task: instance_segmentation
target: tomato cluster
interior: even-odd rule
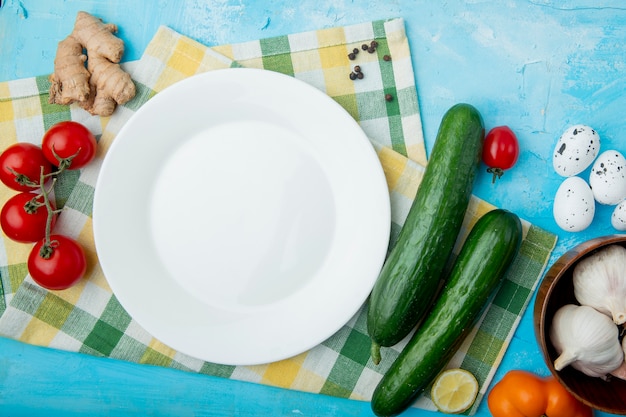
[[[51,234],[60,212],[49,197],[49,192],[59,174],[65,170],[79,169],[91,162],[95,156],[97,148],[97,142],[93,134],[82,124],[71,121],[63,121],[54,125],[44,134],[40,146],[26,142],[17,143],[6,148],[0,155],[0,181],[8,187],[19,192],[7,200],[0,212],[0,226],[7,237],[19,243],[34,243],[27,262],[28,270],[33,280],[43,287],[52,290],[59,290],[68,288],[80,280],[84,274],[87,266],[85,254],[79,243],[73,239],[59,234]]]

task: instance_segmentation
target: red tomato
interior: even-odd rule
[[[5,235],[11,239],[18,242],[25,243],[35,242],[45,237],[48,215],[48,211],[44,204],[44,200],[42,195],[25,192],[14,195],[8,200],[2,208],[0,215],[0,224]],[[52,217],[51,222],[51,229],[56,221],[56,213],[51,213]],[[54,204],[51,202],[52,210],[55,210]]]
[[[44,135],[42,141],[42,146],[43,152],[47,160],[54,165],[61,168],[70,169],[78,169],[83,167],[89,163],[95,156],[97,149],[97,143],[95,137],[86,127],[79,123],[72,121],[63,121],[52,126]]]
[[[34,281],[41,286],[47,289],[54,290],[62,290],[70,287],[78,282],[84,275],[87,268],[87,264],[85,254],[80,244],[73,239],[62,235],[50,235],[50,245],[45,245],[45,239],[40,240],[34,245],[27,262],[29,272]]]
[[[14,190],[21,191],[32,191],[39,185],[42,167],[44,176],[50,174],[52,170],[52,166],[45,156],[40,147],[30,143],[16,143],[5,149],[0,156],[0,179],[5,185]],[[27,185],[29,181],[32,185]]]
[[[514,166],[519,156],[519,144],[515,133],[507,126],[499,126],[491,129],[485,138],[482,156],[483,162],[489,167],[487,171],[493,174],[492,182],[501,177],[504,171]]]

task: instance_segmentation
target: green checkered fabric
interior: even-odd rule
[[[402,19],[392,19],[209,48],[165,27],[159,29],[140,60],[124,65],[137,84],[137,96],[109,118],[92,117],[76,106],[47,105],[49,83],[46,76],[0,83],[0,146],[4,148],[18,141],[38,143],[45,130],[58,121],[71,119],[83,123],[98,136],[100,152],[95,161],[79,172],[65,172],[56,184],[55,199],[63,211],[56,226],[56,231],[76,238],[85,248],[90,264],[87,278],[66,291],[49,292],[36,285],[29,276],[25,263],[30,247],[3,238],[0,242],[0,273],[3,295],[0,299],[0,334],[28,343],[84,353],[298,390],[360,400],[369,400],[374,388],[407,341],[383,350],[383,362],[376,367],[369,358],[370,341],[366,329],[366,305],[332,337],[307,352],[279,362],[253,366],[227,366],[208,363],[173,350],[150,335],[123,309],[112,292],[99,266],[93,240],[91,216],[95,183],[102,159],[119,130],[138,108],[169,85],[200,72],[239,66],[271,70],[288,74],[319,88],[343,106],[359,123],[375,147],[386,175],[391,197],[393,244],[408,212],[422,175],[426,158],[410,51]],[[523,220],[524,236],[521,252],[507,274],[505,281],[484,313],[483,317],[449,364],[472,371],[480,383],[479,399],[468,413],[475,412],[507,347],[541,277],[556,242],[555,236]],[[473,197],[459,240],[459,245],[477,218],[495,207]],[[349,52],[374,39],[379,43],[376,53],[361,52],[354,62],[347,57]],[[349,80],[348,75],[357,62],[367,76],[362,80]],[[426,394],[416,401],[415,407],[435,410]],[[0,198],[4,201],[12,194],[3,188]],[[385,94],[391,94],[394,100],[385,101]]]

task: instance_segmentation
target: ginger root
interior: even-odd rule
[[[90,93],[89,80],[90,74],[85,65],[87,60],[87,56],[83,54],[83,46],[71,36],[59,42],[58,51],[64,51],[61,53],[57,52],[57,56],[55,60],[55,72],[50,77],[51,85],[49,98],[49,102],[59,104],[66,105],[76,101],[82,102],[88,100]]]
[[[124,104],[133,98],[136,92],[135,86],[129,74],[124,71],[119,64],[124,52],[124,42],[113,34],[117,32],[117,26],[113,24],[106,24],[99,19],[86,12],[80,11],[77,15],[76,21],[72,33],[59,43],[54,63],[54,71],[49,78],[51,85],[49,96],[49,103],[66,105],[76,102],[84,109],[93,115],[110,116],[118,105]]]

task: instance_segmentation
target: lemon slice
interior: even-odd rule
[[[471,407],[475,400],[478,393],[478,383],[474,375],[470,372],[466,370],[456,368],[443,371],[435,380],[431,392],[431,399],[437,408],[442,412],[452,414],[460,413],[465,411]]]

